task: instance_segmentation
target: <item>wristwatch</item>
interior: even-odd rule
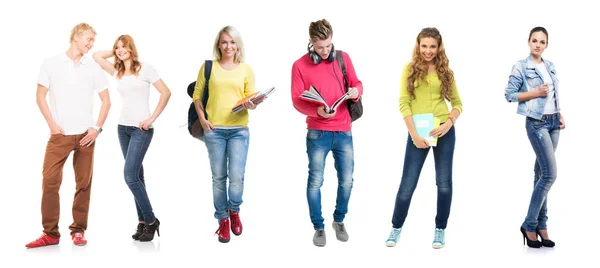
[[[100,127],[96,126],[92,127],[99,132],[97,133],[101,133],[103,129]]]
[[[447,118],[451,120],[453,125],[455,125],[455,123],[456,119],[451,116],[450,116]]]

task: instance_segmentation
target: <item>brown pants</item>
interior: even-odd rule
[[[65,136],[61,134],[55,134],[51,136],[47,144],[43,166],[43,191],[41,209],[44,232],[53,237],[59,238],[60,234],[58,225],[60,214],[59,190],[62,182],[63,168],[66,161],[71,152],[74,151],[73,162],[76,185],[76,191],[74,197],[72,210],[73,222],[70,226],[71,234],[78,232],[83,232],[87,229],[88,213],[93,170],[93,159],[95,142],[88,147],[83,147],[79,145],[80,141],[88,132],[82,134]]]

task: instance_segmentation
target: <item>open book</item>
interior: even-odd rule
[[[235,104],[234,108],[232,108],[232,112],[235,114],[245,109],[242,104],[249,99],[256,105],[257,105],[263,102],[268,96],[272,94],[276,87],[272,87],[264,91],[258,92],[253,93],[253,94],[242,99]]]
[[[311,102],[316,104],[325,106],[325,112],[329,113],[333,113],[340,104],[347,98],[348,94],[347,92],[339,98],[332,104],[334,105],[329,106],[320,93],[315,87],[311,85],[309,89],[310,90],[305,90],[300,96],[303,100]]]
[[[430,136],[429,134],[432,130],[440,125],[440,120],[431,113],[425,114],[414,114],[412,115],[415,127],[418,135],[426,139],[428,143],[432,146],[436,146],[438,138],[435,136]]]

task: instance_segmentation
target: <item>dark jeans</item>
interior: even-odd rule
[[[437,193],[437,214],[435,220],[436,228],[445,229],[449,217],[452,198],[452,176],[453,156],[455,144],[455,130],[453,126],[444,136],[438,139],[437,146],[432,148],[435,162]],[[401,228],[405,221],[413,194],[416,188],[421,171],[430,148],[422,149],[417,148],[412,142],[410,135],[409,135],[406,147],[402,179],[397,195],[395,205],[392,221],[394,228]]]
[[[143,168],[142,164],[143,160],[153,136],[154,129],[144,130],[137,127],[120,125],[118,127],[118,134],[119,140],[125,161],[124,170],[125,181],[134,196],[139,222],[151,223],[156,220],[146,191]]]

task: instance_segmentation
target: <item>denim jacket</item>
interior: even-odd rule
[[[518,102],[518,95],[521,92],[526,92],[535,90],[544,83],[542,76],[531,56],[527,58],[519,61],[513,66],[511,74],[509,78],[508,84],[505,90],[505,97],[508,102]],[[518,103],[517,113],[526,116],[534,118],[538,120],[542,118],[546,101],[546,97],[540,97],[526,101],[522,101]],[[560,111],[559,100],[558,81],[554,64],[547,60],[542,59],[554,83],[554,89],[557,111]]]

